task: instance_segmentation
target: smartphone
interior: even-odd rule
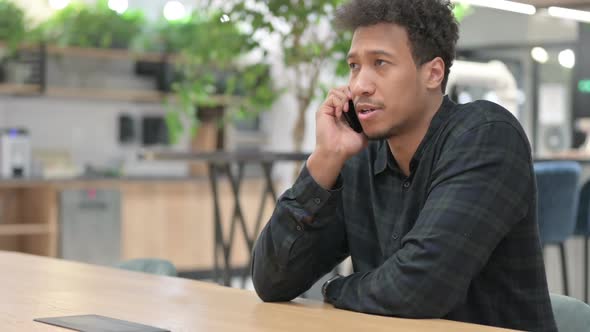
[[[357,114],[354,107],[354,102],[351,100],[349,100],[349,108],[348,112],[343,112],[343,115],[345,119],[348,124],[355,132],[359,133],[363,132],[361,124],[357,116]]]

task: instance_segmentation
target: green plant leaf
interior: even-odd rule
[[[10,0],[0,0],[0,41],[7,43],[10,50],[13,51],[22,43],[26,35],[26,28],[25,15],[23,9]]]
[[[79,2],[73,2],[63,9],[57,11],[45,22],[40,25],[35,31],[35,39],[43,40],[65,46],[93,47],[104,48],[129,48],[142,31],[145,21],[143,13],[137,10],[128,10],[122,16],[108,8],[108,0],[99,0],[92,6]]]

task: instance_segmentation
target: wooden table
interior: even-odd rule
[[[301,300],[291,303],[274,304],[261,302],[253,292],[185,279],[156,276],[71,262],[50,258],[0,251],[1,282],[0,323],[1,331],[68,331],[63,329],[35,322],[33,318],[88,314],[96,314],[169,329],[174,332],[191,331],[250,331],[254,332],[277,331],[339,331],[454,331],[502,331],[499,329],[441,320],[408,320],[368,315],[335,309],[323,303]]]

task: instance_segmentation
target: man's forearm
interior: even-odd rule
[[[254,248],[252,272],[253,282],[258,295],[265,301],[288,301],[298,296],[312,286],[317,280],[330,271],[348,255],[345,230],[341,216],[341,201],[339,193],[333,193],[323,190],[311,177],[305,168],[296,184],[280,198],[270,220],[259,237]]]

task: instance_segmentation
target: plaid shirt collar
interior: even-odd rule
[[[445,123],[452,113],[453,108],[456,104],[447,96],[444,96],[442,104],[430,123],[429,128],[425,136],[421,142],[412,159],[410,166],[411,173],[416,168],[425,150],[431,143],[433,137],[441,126]],[[377,175],[383,172],[388,166],[393,171],[401,174],[401,171],[387,144],[387,140],[379,140],[379,145],[376,157],[374,161],[374,175]]]

